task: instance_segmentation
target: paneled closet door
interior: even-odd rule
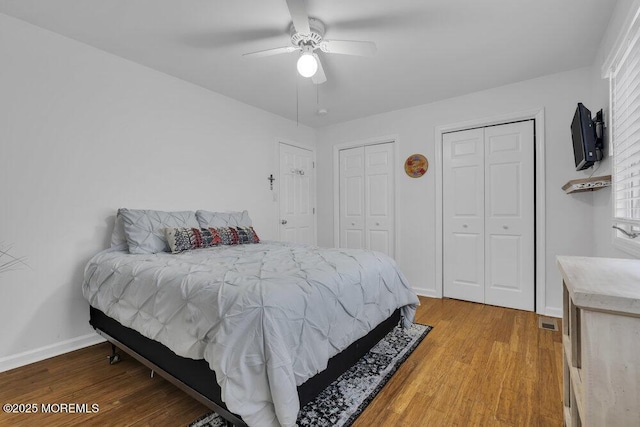
[[[394,258],[394,206],[393,145],[389,143],[365,146],[365,224],[366,248],[384,253]]]
[[[533,121],[520,122],[485,128],[485,303],[530,311],[534,311],[535,285],[535,254],[534,235],[535,212],[534,199],[534,138]]]
[[[340,226],[339,230],[340,236],[340,247],[347,248],[361,249],[366,248],[365,233],[365,168],[365,151],[363,146],[339,151],[340,171],[340,203],[339,216]]]
[[[535,232],[534,147],[533,120],[450,133],[443,136],[443,248],[444,296],[506,307],[533,311],[535,294]]]
[[[444,284],[443,289],[445,297],[460,299],[477,302],[484,302],[484,145],[484,129],[479,129],[443,134],[443,241],[444,259],[443,274]]]
[[[394,217],[394,156],[393,143],[382,143],[347,149],[339,150],[339,163],[340,167],[339,176],[340,183],[339,208],[339,222],[340,247],[369,249],[381,252],[393,257],[395,252]]]

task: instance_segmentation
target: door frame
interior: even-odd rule
[[[545,175],[545,141],[544,108],[535,109],[444,125],[435,127],[435,185],[436,189],[435,212],[435,232],[436,246],[435,275],[436,283],[434,297],[443,298],[443,229],[443,134],[451,132],[527,120],[535,120],[534,130],[535,134],[535,175],[534,179],[535,185],[535,288],[535,311],[539,314],[556,314],[546,312],[546,233],[545,202],[546,198]]]
[[[313,194],[311,198],[312,204],[315,211],[313,215],[313,245],[317,245],[317,183],[316,148],[310,145],[280,138],[275,141],[274,147],[277,169],[277,173],[273,192],[273,200],[275,205],[276,227],[278,239],[281,239],[281,234],[280,222],[281,218],[280,205],[280,185],[281,179],[280,172],[281,168],[280,159],[280,148],[282,144],[292,146],[300,149],[309,150],[312,154],[313,170],[312,180],[313,178]]]
[[[394,230],[394,237],[393,241],[394,249],[394,259],[400,259],[400,252],[398,222],[398,188],[399,179],[396,164],[399,158],[399,139],[397,135],[376,137],[337,144],[333,146],[333,194],[334,216],[333,223],[334,227],[333,247],[340,248],[340,166],[339,153],[341,150],[363,146],[389,143],[393,143],[394,167],[393,175],[394,179],[393,191],[394,193],[394,204],[393,208],[394,216],[393,224]]]

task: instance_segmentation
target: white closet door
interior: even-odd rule
[[[454,298],[484,303],[484,138],[484,129],[472,129],[443,135],[443,239],[444,261],[443,272],[444,284],[443,288],[445,297]]]
[[[314,177],[313,164],[313,151],[281,143],[280,150],[280,240],[298,243],[315,244],[314,221],[314,215],[313,206],[315,186],[313,181]]]
[[[535,266],[534,237],[534,150],[533,121],[521,122],[485,128],[485,275],[485,303],[495,305],[532,311],[534,310],[534,270]]]
[[[365,165],[365,248],[381,252],[394,258],[394,206],[393,145],[389,143],[364,146]]]
[[[365,151],[363,146],[339,151],[340,170],[339,174],[340,178],[340,203],[339,216],[340,226],[339,230],[340,236],[340,247],[361,249],[366,248],[365,229],[365,186],[364,181]]]

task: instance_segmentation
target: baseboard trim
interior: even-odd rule
[[[413,290],[420,296],[422,296],[434,298],[441,298],[441,296],[437,294],[436,290],[424,288],[413,287]]]
[[[442,299],[442,295],[438,295],[436,291],[432,289],[413,287],[413,289],[417,295],[426,297]],[[561,308],[554,307],[550,307],[546,306],[548,307],[544,307],[544,311],[536,313],[542,315],[550,317],[561,318],[563,317],[563,313]]]
[[[11,355],[0,358],[0,373],[23,366],[50,358],[106,341],[103,337],[94,332],[92,333],[60,342],[38,348],[13,355]]]

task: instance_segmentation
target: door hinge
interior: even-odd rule
[[[312,168],[315,168],[315,161],[313,161],[312,164]]]
[[[312,208],[312,213],[315,214],[315,208],[316,207]]]

